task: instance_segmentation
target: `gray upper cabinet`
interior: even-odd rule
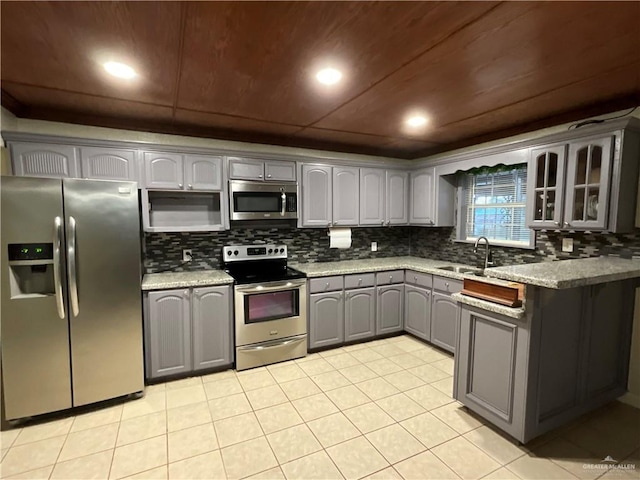
[[[50,177],[57,178],[75,178],[79,177],[80,171],[77,150],[78,149],[72,146],[51,144],[31,143],[12,143],[10,146],[12,159],[13,171],[16,176]]]
[[[145,152],[143,158],[145,174],[145,186],[150,189],[172,189],[179,190],[184,188],[184,174],[183,157],[179,154],[167,153]]]
[[[360,225],[385,225],[385,170],[381,169],[362,168],[360,171],[360,212],[359,221]]]
[[[343,343],[345,330],[344,317],[344,310],[343,291],[326,293],[309,295],[309,348],[318,348]]]
[[[403,330],[404,291],[404,285],[395,284],[382,287],[377,287],[377,304],[376,333],[377,335],[395,332]]]
[[[250,180],[264,180],[264,162],[257,160],[230,157],[229,160],[229,176],[231,179]]]
[[[451,299],[449,295],[434,291],[432,295],[431,324],[431,342],[436,345],[452,353],[455,353],[456,338],[457,330],[459,308],[458,303]]]
[[[613,151],[613,136],[606,136],[571,143],[569,147],[569,153],[567,165],[566,190],[566,198],[563,224],[563,228],[574,229],[602,230],[607,228],[607,220],[609,201],[609,192],[611,175]]]
[[[293,182],[296,181],[296,164],[293,162],[288,162],[266,161],[264,165],[265,179],[267,181],[289,181]]]
[[[108,180],[134,181],[138,181],[138,172],[137,151],[111,148],[81,147],[80,152],[82,177],[87,179]]]
[[[405,290],[404,329],[408,332],[422,339],[429,341],[431,337],[431,289],[421,288],[410,285],[405,285]]]
[[[527,223],[530,228],[540,228],[557,229],[562,228],[564,199],[564,190],[567,148],[566,143],[532,150],[527,173],[527,189],[530,197],[527,207]]]
[[[408,207],[409,174],[406,172],[386,170],[386,206],[385,210],[386,216],[386,225],[398,225],[407,224],[409,220]]]
[[[410,172],[409,222],[413,225],[435,225],[435,168],[428,168]]]
[[[229,365],[233,363],[233,354],[231,328],[231,287],[226,286],[195,288],[192,295],[193,358],[193,369],[198,370]]]
[[[315,227],[329,227],[332,223],[332,168],[328,166],[310,165],[302,165],[302,226]]]
[[[332,224],[338,226],[357,226],[359,222],[359,169],[347,167],[333,167],[333,219]]]
[[[255,159],[249,159],[234,157],[229,157],[229,178],[234,179],[260,181],[264,180],[269,181],[296,181],[296,166],[295,162],[281,161],[266,161]]]
[[[147,377],[154,378],[186,372],[192,370],[190,302],[188,289],[179,289],[153,292],[148,292],[147,315],[145,315],[145,335],[147,339]]]
[[[375,336],[376,300],[375,287],[365,288],[345,291],[345,342],[369,338]]]
[[[185,177],[185,186],[187,190],[209,190],[218,191],[222,190],[222,157],[216,156],[190,155],[186,155],[184,159]]]

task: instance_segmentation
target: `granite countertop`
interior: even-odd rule
[[[418,257],[404,256],[401,257],[392,257],[372,259],[350,260],[330,262],[304,263],[292,263],[290,266],[304,273],[310,278],[337,275],[344,275],[371,272],[376,272],[394,270],[402,270],[406,269],[429,274],[435,274],[440,276],[462,280],[466,274],[439,269],[439,267],[451,265],[472,268],[479,270],[474,267],[453,262],[427,259]]]
[[[453,300],[491,312],[496,313],[516,319],[520,319],[524,317],[525,313],[525,307],[510,307],[462,294],[463,293],[454,293],[450,295]]]
[[[201,270],[203,271],[181,272],[169,272],[148,274],[144,275],[142,283],[142,290],[155,290],[201,286],[210,286],[232,284],[234,280],[231,276],[220,270]]]
[[[572,288],[640,277],[640,260],[623,259],[618,257],[605,257],[600,257],[528,264],[490,268],[485,270],[485,274],[489,277],[493,277],[547,288],[558,289]]]

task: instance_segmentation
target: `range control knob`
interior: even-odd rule
[[[280,253],[284,253],[284,248],[280,248]]]
[[[232,251],[230,250],[228,250],[227,253],[228,256],[232,254]]]
[[[269,249],[268,252],[269,254],[273,253],[273,249]]]
[[[235,253],[233,254],[237,256],[239,254],[238,250],[236,250],[232,253]]]

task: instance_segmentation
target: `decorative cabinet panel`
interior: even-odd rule
[[[430,335],[432,343],[454,354],[455,350],[459,308],[457,302],[451,299],[449,295],[435,291],[432,295],[431,326],[431,331]]]
[[[227,286],[195,288],[192,295],[193,356],[193,369],[198,370],[228,365],[233,362],[233,351],[230,319],[232,318],[231,307],[231,288]]]
[[[332,224],[338,226],[357,226],[359,221],[359,169],[347,167],[333,167],[333,194],[332,198],[333,208],[333,219]]]
[[[435,168],[428,168],[411,172],[410,177],[409,223],[413,225],[435,225]]]
[[[302,225],[312,227],[329,227],[332,223],[332,167],[313,165],[302,165]]]
[[[526,367],[528,345],[526,332],[516,324],[497,314],[484,313],[468,310],[465,305],[461,315],[460,350],[456,358],[456,375],[455,380],[456,398],[473,410],[479,411],[493,423],[516,438],[523,436],[525,407],[524,401],[525,387],[524,379]]]
[[[408,207],[408,197],[409,173],[405,172],[386,170],[386,206],[385,211],[386,215],[386,225],[398,225],[407,224],[409,220]]]
[[[418,337],[425,340],[430,341],[431,325],[431,289],[421,288],[410,285],[405,285],[404,296],[405,305],[404,310],[404,329]]]
[[[80,173],[77,149],[72,146],[51,144],[31,143],[14,143],[10,144],[13,168],[13,171],[16,176],[27,176],[61,178],[78,178]]]
[[[570,143],[567,166],[566,191],[566,199],[563,224],[564,228],[572,228],[596,230],[607,229],[607,220],[613,149],[613,137],[608,136],[599,138]]]
[[[345,337],[344,310],[343,291],[326,293],[309,295],[309,348],[315,348],[328,346],[343,343]]]
[[[377,307],[376,330],[377,335],[395,332],[403,330],[404,293],[404,285],[395,285],[377,287]]]
[[[186,155],[184,159],[186,190],[204,190],[219,191],[223,189],[222,170],[222,157],[213,157],[198,155]]]
[[[145,152],[143,158],[145,174],[145,187],[153,189],[167,189],[180,190],[184,188],[184,172],[183,159],[182,155],[169,153],[159,153]]]
[[[177,290],[156,291],[148,293],[148,314],[146,318],[146,332],[147,344],[146,349],[147,361],[147,377],[154,378],[192,371],[191,332],[190,309],[190,297],[188,289],[179,289]]]
[[[137,150],[131,150],[90,147],[81,147],[80,152],[82,177],[90,179],[105,180],[137,181],[139,172],[137,158]]]
[[[359,221],[360,225],[384,225],[385,221],[385,170],[377,169],[364,168],[360,170],[360,215]]]
[[[230,331],[233,319],[231,306],[232,290],[229,285],[222,286],[185,289],[150,291],[145,293],[145,344],[146,372],[148,379],[230,365],[234,362],[233,338]]]
[[[264,161],[255,159],[250,159],[231,157],[229,159],[229,178],[234,179],[260,181],[264,180],[269,181],[296,181],[296,167],[295,162]]]
[[[375,336],[376,321],[376,289],[374,287],[351,290],[345,291],[345,341],[350,341],[369,338]]]
[[[559,145],[532,150],[531,157],[528,167],[527,179],[529,196],[527,219],[530,228],[542,228],[557,229],[562,227],[564,198],[564,186],[566,166],[567,145]]]

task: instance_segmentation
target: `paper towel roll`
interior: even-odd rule
[[[350,248],[351,244],[351,228],[329,228],[330,248],[334,248],[345,249]]]

